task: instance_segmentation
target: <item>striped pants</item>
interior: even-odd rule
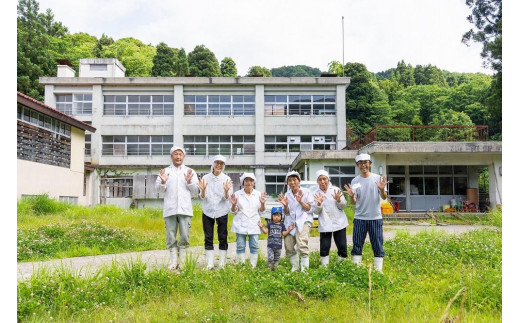
[[[383,249],[383,228],[382,230],[383,221],[382,219],[374,220],[366,220],[354,219],[353,236],[353,248],[350,255],[362,255],[362,251],[365,240],[368,232],[373,252],[375,257],[384,257],[385,253]]]

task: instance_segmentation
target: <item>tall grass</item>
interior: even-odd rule
[[[268,271],[265,259],[261,258],[255,270],[248,265],[228,265],[225,269],[208,271],[188,265],[177,274],[162,268],[149,269],[138,259],[119,266],[114,264],[102,268],[93,275],[82,277],[65,267],[52,274],[42,269],[26,281],[18,281],[18,321],[25,321],[105,321],[212,321],[286,321],[425,322],[438,322],[444,314],[450,322],[461,313],[464,321],[501,322],[501,232],[496,230],[480,230],[456,236],[430,232],[414,235],[400,234],[393,240],[385,243],[386,253],[384,275],[372,271],[370,284],[367,264],[371,264],[370,245],[364,248],[364,266],[359,267],[348,261],[338,262],[333,254],[329,268],[319,267],[319,254],[312,251],[309,273],[291,272],[287,258],[282,259],[279,270],[275,272]],[[465,292],[466,302],[454,297],[462,288]],[[447,303],[453,302],[446,313]]]

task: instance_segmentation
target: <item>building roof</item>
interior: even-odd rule
[[[182,85],[206,86],[239,85],[317,85],[325,86],[338,85],[344,85],[348,86],[350,83],[350,77],[39,77],[40,84],[63,84],[86,85],[91,84],[122,85],[164,85],[169,86],[177,84]]]
[[[70,125],[83,130],[87,130],[94,133],[97,129],[92,126],[70,116],[60,111],[37,100],[29,96],[17,91],[17,102],[23,105],[33,109],[39,112],[59,120]]]

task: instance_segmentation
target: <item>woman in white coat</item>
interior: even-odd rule
[[[320,257],[322,266],[327,266],[329,262],[329,254],[331,246],[331,241],[333,237],[338,250],[338,260],[343,260],[347,258],[347,252],[346,229],[348,225],[348,220],[344,212],[346,205],[346,200],[341,190],[337,187],[331,185],[329,174],[324,170],[317,170],[316,176],[319,187],[314,193],[314,198],[315,202],[313,206],[313,213],[318,215],[318,230],[320,234]]]
[[[237,239],[236,248],[237,258],[240,263],[244,263],[245,259],[246,239],[249,237],[250,262],[252,267],[256,267],[258,257],[259,247],[258,242],[261,231],[257,223],[260,221],[260,212],[265,211],[265,203],[267,198],[267,194],[254,189],[256,179],[253,173],[245,173],[240,177],[240,181],[243,188],[231,195],[230,199],[231,203],[231,211],[234,215],[231,231],[235,232]]]

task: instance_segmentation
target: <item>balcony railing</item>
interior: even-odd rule
[[[393,142],[440,142],[445,141],[449,142],[468,141],[489,141],[489,133],[488,126],[481,125],[477,126],[451,125],[424,125],[420,126],[398,125],[380,125],[372,128],[362,136],[350,142],[346,149],[349,150],[356,150],[374,141]]]

